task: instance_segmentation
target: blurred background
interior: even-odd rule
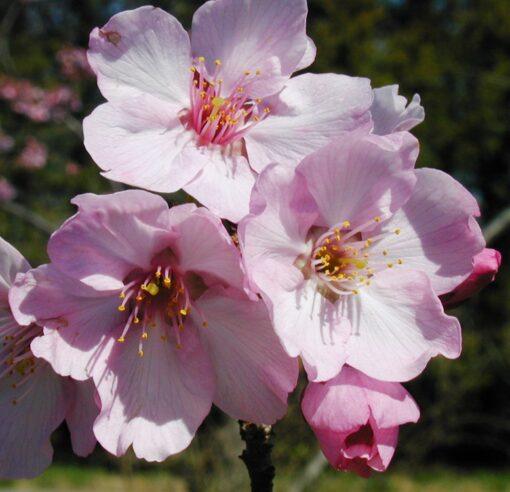
[[[482,210],[481,220],[491,247],[499,249],[508,260],[510,252],[510,1],[500,0],[310,0],[309,33],[319,48],[312,72],[340,72],[371,78],[374,87],[398,82],[405,97],[420,93],[427,120],[413,131],[421,141],[419,165],[445,169],[477,196]],[[90,29],[104,24],[113,13],[144,4],[135,0],[0,0],[0,235],[18,247],[34,266],[46,261],[45,244],[51,231],[73,212],[69,199],[84,192],[108,193],[119,188],[102,178],[82,145],[81,120],[102,100],[84,56]],[[308,482],[308,491],[510,491],[510,268],[503,268],[494,284],[453,313],[462,319],[465,349],[459,361],[435,360],[421,377],[407,385],[423,411],[420,423],[402,429],[398,451],[389,472],[368,481],[326,469],[317,457],[318,446],[299,413],[299,391],[292,398],[288,416],[275,426],[274,462],[277,468],[276,491],[298,491]],[[63,490],[239,491],[248,489],[247,474],[237,456],[241,450],[237,424],[215,409],[203,425],[189,450],[158,465],[137,461],[131,454],[118,460],[98,448],[90,458],[80,460],[72,455],[66,427],[54,433],[55,457],[53,466],[37,481],[3,482],[0,487]],[[195,0],[153,1],[179,18],[189,28],[193,11],[203,2]]]

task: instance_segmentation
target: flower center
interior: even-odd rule
[[[357,227],[353,228],[348,220],[339,223],[320,236],[316,241],[311,260],[311,265],[319,281],[319,291],[331,300],[337,300],[340,296],[357,295],[360,287],[370,285],[371,279],[376,273],[387,268],[393,268],[395,264],[401,265],[404,260],[398,259],[394,262],[388,260],[388,250],[380,252],[373,249],[374,244],[390,233],[400,234],[400,228],[392,231],[384,231],[370,237],[366,237],[374,227],[383,220],[380,216],[375,218]]]
[[[210,144],[227,145],[239,140],[254,126],[265,118],[270,112],[269,107],[263,107],[261,98],[253,99],[246,94],[246,85],[260,74],[260,70],[246,70],[240,77],[229,95],[222,94],[222,86],[223,82],[219,75],[221,60],[215,60],[216,71],[210,76],[205,66],[205,57],[198,57],[191,68],[189,125],[194,129],[198,136],[199,145],[206,145]]]
[[[143,347],[144,341],[149,338],[150,331],[158,325],[160,339],[164,341],[173,340],[177,348],[182,348],[180,333],[184,330],[185,321],[191,310],[191,299],[183,280],[170,266],[158,265],[156,269],[148,274],[135,274],[128,276],[128,280],[119,296],[123,300],[117,310],[129,313],[121,336],[117,340],[120,344],[124,342],[128,334],[135,326],[139,328],[139,340],[138,353],[142,358],[144,354]],[[202,325],[207,327],[207,323],[199,310],[195,308],[198,315],[202,320]],[[163,326],[157,324],[155,320],[164,320]]]
[[[0,380],[8,379],[12,390],[16,390],[16,395],[11,401],[12,405],[16,405],[29,393],[30,387],[27,383],[39,367],[38,361],[33,355],[30,348],[30,344],[33,338],[41,334],[41,329],[38,325],[20,326],[14,322],[10,313],[6,311],[0,312],[0,320],[4,321],[2,332],[2,346],[0,350]],[[22,387],[26,389],[20,391]]]

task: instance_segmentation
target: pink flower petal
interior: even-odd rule
[[[217,148],[210,151],[199,151],[207,152],[209,161],[193,181],[184,186],[184,190],[213,212],[221,217],[236,223],[248,214],[250,193],[255,182],[255,174],[250,168],[247,160],[241,155],[226,155]],[[200,155],[197,150],[194,154],[198,159]]]
[[[358,226],[373,218],[396,210],[401,207],[410,196],[416,179],[413,172],[413,168],[418,152],[418,141],[410,134],[405,132],[385,137],[364,134],[360,132],[353,132],[337,140],[308,157],[298,166],[297,171],[305,177],[310,192],[315,200],[327,226],[333,226],[342,221],[346,220]]]
[[[448,358],[455,358],[460,355],[461,347],[460,325],[456,318],[445,315],[441,303],[432,290],[429,278],[422,272],[406,270],[388,270],[375,274],[370,285],[359,290],[359,295],[347,297],[342,304],[342,315],[351,320],[352,332],[346,350],[348,354],[347,363],[371,377],[386,381],[406,381],[415,377],[423,371],[430,358],[440,354]]]
[[[73,396],[66,415],[66,420],[71,436],[73,451],[76,455],[84,457],[92,453],[96,445],[96,439],[93,432],[93,427],[94,421],[99,414],[99,410],[95,400],[95,388],[92,380],[82,381],[77,381],[69,380],[72,390]]]
[[[202,312],[207,322],[207,327],[200,329],[200,334],[214,367],[217,382],[214,403],[231,417],[257,423],[271,424],[286,414],[288,394],[294,389],[297,382],[298,372],[297,360],[286,355],[273,331],[267,310],[262,301],[254,302],[240,296],[235,296],[222,288],[207,291],[196,303]],[[196,324],[201,325],[199,319]]]
[[[407,106],[407,99],[398,94],[398,85],[390,85],[374,89],[374,100],[370,110],[374,125],[373,133],[380,135],[386,135],[396,132],[410,130],[424,120],[425,116],[424,108],[420,104],[420,99],[419,95],[415,94],[411,102]]]
[[[260,75],[250,78],[247,90],[252,97],[261,97],[277,92],[289,76],[297,69],[307,49],[306,23],[307,7],[305,0],[218,0],[207,2],[196,11],[193,18],[192,35],[192,47],[194,56],[205,56],[208,71],[214,74],[215,66],[214,61],[219,58],[222,63],[220,75],[227,93],[236,88],[245,71],[249,70],[253,73],[260,69]]]
[[[424,271],[429,277],[436,294],[444,294],[458,286],[472,271],[473,257],[484,248],[484,239],[474,217],[479,215],[479,209],[475,199],[462,185],[446,174],[438,170],[428,169],[420,169],[415,172],[418,180],[410,200],[390,219],[384,228],[389,230],[400,229],[399,235],[389,234],[373,247],[374,254],[386,250],[388,261],[394,261],[398,258],[403,260],[403,268]]]
[[[60,424],[64,418],[68,402],[64,380],[56,375],[48,364],[42,361],[37,363],[35,371],[24,384],[12,389],[12,378],[1,378],[0,383],[0,415],[2,422],[0,429],[0,478],[5,479],[32,478],[42,473],[52,463],[53,451],[50,441],[51,434]],[[18,402],[13,405],[13,399]]]
[[[327,144],[331,139],[351,130],[364,127],[369,131],[370,117],[368,110],[373,102],[369,79],[356,78],[333,74],[305,74],[290,79],[281,93],[266,102],[272,113],[247,133],[245,138],[250,162],[253,168],[259,172],[271,163],[284,164],[295,167],[303,158]]]
[[[292,291],[285,289],[285,286],[278,288],[275,281],[271,288],[267,288],[263,293],[263,297],[270,309],[275,329],[287,352],[292,356],[300,355],[307,373],[308,379],[312,381],[325,381],[331,379],[341,370],[346,358],[346,346],[350,331],[349,321],[340,315],[338,307],[330,302],[317,292],[315,284],[311,281],[305,281],[301,287]]]
[[[34,354],[50,362],[57,373],[80,380],[90,377],[89,371],[104,342],[106,335],[121,324],[124,316],[117,309],[119,302],[118,295],[100,295],[97,291],[63,275],[51,265],[44,265],[36,269],[30,270],[26,275],[19,275],[10,292],[10,305],[18,323],[27,325],[34,322],[47,326],[44,336],[36,338],[32,341],[31,348]]]
[[[296,174],[292,169],[276,165],[269,167],[260,174],[252,192],[250,208],[251,215],[247,217],[239,224],[238,231],[241,245],[243,249],[245,262],[249,265],[249,270],[266,259],[276,260],[282,263],[292,265],[298,256],[306,254],[311,248],[306,244],[308,231],[318,215],[315,203],[310,195],[306,190],[306,184],[302,176]]]
[[[132,444],[137,457],[152,461],[162,461],[172,454],[178,453],[188,446],[201,423],[210,410],[214,389],[213,372],[208,358],[194,332],[187,326],[182,333],[182,348],[178,349],[170,342],[161,340],[156,325],[143,345],[144,357],[138,356],[139,338],[129,335],[124,343],[112,342],[112,350],[106,366],[94,374],[94,380],[101,399],[101,412],[94,426],[95,436],[105,449],[117,456],[123,455]],[[160,324],[164,320],[154,320]]]
[[[76,197],[71,202],[79,207],[78,213],[67,221],[51,238],[48,245],[48,253],[54,265],[62,272],[89,285],[93,285],[96,289],[115,290],[123,287],[123,281],[126,275],[136,268],[148,269],[155,254],[163,250],[173,235],[168,231],[167,216],[168,206],[161,197],[143,191],[129,190],[105,196],[87,194]]]
[[[315,61],[317,49],[315,44],[312,39],[308,37],[307,42],[307,47],[302,59],[301,60],[296,69],[296,71],[302,70],[310,66]]]
[[[25,272],[30,269],[30,266],[23,256],[11,245],[0,237],[0,303],[5,305],[7,304],[8,290],[13,283],[18,272]]]
[[[150,6],[146,6],[133,10],[125,11],[113,16],[103,28],[95,28],[90,35],[88,58],[90,65],[97,75],[99,87],[106,100],[123,100],[143,94],[147,94],[172,104],[181,109],[187,105],[189,100],[189,87],[191,58],[189,37],[178,21],[164,10]]]
[[[185,129],[180,120],[176,108],[167,102],[140,96],[115,104],[109,103],[98,106],[83,122],[85,146],[96,163],[103,169],[105,177],[112,180],[158,192],[175,192],[193,179],[206,163],[206,160],[186,155],[186,151],[195,147],[193,132]]]
[[[230,285],[240,290],[244,289],[244,277],[241,267],[241,258],[238,250],[220,220],[206,209],[200,208],[195,210],[174,226],[178,234],[175,240],[172,244],[172,248],[178,256],[180,269],[184,272],[194,272],[204,276],[214,282],[221,282],[226,285]],[[172,212],[179,207],[172,207]]]

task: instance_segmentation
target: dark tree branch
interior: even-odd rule
[[[246,442],[246,447],[239,458],[244,462],[250,476],[251,488],[251,492],[272,492],[273,488],[273,481],[275,474],[275,469],[272,463],[271,457],[273,432],[271,425],[260,425],[239,421],[241,439]]]

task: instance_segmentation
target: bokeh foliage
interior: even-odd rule
[[[481,225],[487,224],[510,205],[510,116],[510,8],[506,0],[310,0],[309,32],[318,46],[318,56],[311,72],[336,72],[369,77],[374,87],[398,82],[403,95],[421,94],[427,121],[414,130],[421,142],[419,165],[443,169],[452,174],[478,197],[482,210]],[[69,198],[83,192],[105,193],[118,188],[102,178],[84,149],[79,132],[79,121],[102,101],[93,79],[69,82],[60,73],[55,53],[66,44],[85,47],[91,28],[104,24],[112,13],[143,4],[134,0],[5,0],[0,3],[0,71],[12,77],[25,78],[45,88],[68,83],[80,94],[84,108],[61,123],[35,123],[11,111],[6,103],[0,106],[0,128],[17,140],[14,150],[0,156],[0,172],[18,188],[17,202],[56,226],[73,212]],[[464,326],[464,352],[458,361],[435,360],[425,374],[408,385],[422,409],[422,421],[403,430],[396,459],[400,466],[440,465],[506,467],[510,457],[510,269],[503,268],[496,283],[456,312]],[[240,446],[235,428],[216,410],[207,421],[189,450],[159,466],[135,462],[131,456],[117,461],[98,449],[90,459],[79,461],[71,456],[65,428],[55,436],[57,462],[85,463],[126,471],[156,467],[169,469],[175,476],[184,478],[191,490],[205,490],[208,476],[222,477],[234,487],[245,483],[236,455]],[[298,473],[317,449],[311,432],[302,421],[296,393],[288,417],[276,426],[277,438],[274,454],[278,469],[288,474]],[[0,234],[18,247],[35,265],[45,261],[46,234],[0,208]],[[27,171],[15,165],[16,154],[28,136],[35,136],[49,147],[48,165],[39,171]],[[189,28],[193,11],[201,2],[194,0],[154,1],[180,18]],[[508,229],[491,244],[508,256],[510,240]],[[69,160],[79,164],[79,175],[68,175],[65,170]]]

